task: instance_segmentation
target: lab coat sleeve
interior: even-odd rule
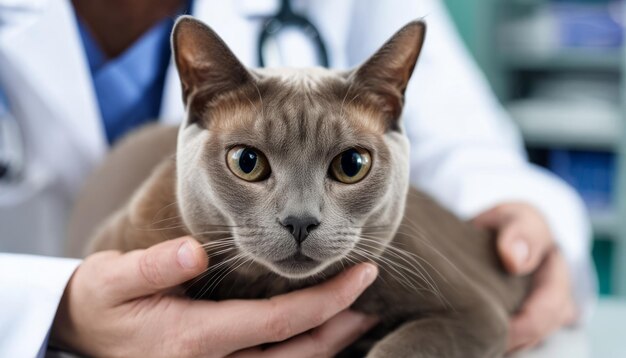
[[[462,218],[469,219],[498,204],[513,201],[521,201],[531,204],[541,212],[547,221],[555,238],[569,265],[574,286],[574,294],[584,318],[588,317],[595,295],[595,278],[590,257],[590,227],[588,217],[580,197],[566,183],[547,171],[528,163],[518,130],[496,99],[483,76],[461,43],[441,2],[436,0],[410,1],[392,0],[387,6],[373,9],[375,15],[359,14],[363,29],[354,33],[379,32],[371,41],[378,46],[404,23],[422,15],[428,26],[425,44],[413,77],[407,90],[404,117],[404,124],[411,143],[411,182],[431,195]],[[360,42],[351,52],[374,51],[371,47]]]
[[[0,319],[0,357],[35,357],[45,353],[47,338],[59,303],[68,281],[81,260],[37,256],[0,253]]]

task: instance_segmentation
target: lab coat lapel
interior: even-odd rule
[[[41,119],[49,122],[51,129],[56,125],[74,141],[89,161],[95,162],[102,157],[107,147],[91,78],[72,7],[70,1],[37,1],[37,8],[33,19],[22,26],[18,24],[15,32],[8,41],[0,42],[1,51],[12,71],[21,71],[19,78],[26,82],[24,85],[30,87],[36,96],[40,96],[49,107],[46,112],[50,117]]]

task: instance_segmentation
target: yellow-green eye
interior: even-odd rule
[[[242,146],[237,146],[228,151],[226,159],[229,169],[238,177],[244,180],[252,182],[260,181],[266,179],[271,172],[268,160],[263,153],[253,148]]]
[[[347,184],[352,184],[358,182],[366,176],[371,167],[371,155],[367,150],[360,148],[351,148],[341,153],[333,159],[330,170],[332,177],[341,182]]]

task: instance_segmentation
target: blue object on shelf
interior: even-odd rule
[[[550,10],[554,17],[560,33],[559,39],[560,43],[563,47],[606,48],[615,48],[620,47],[623,42],[622,12],[620,10],[623,5],[623,1],[592,1],[552,0],[550,4]]]
[[[548,165],[549,169],[562,178],[576,189],[580,194],[590,210],[606,211],[611,209],[612,205],[614,179],[616,174],[616,159],[614,153],[606,152],[577,151],[571,150],[551,150],[548,157]]]

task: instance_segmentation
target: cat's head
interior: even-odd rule
[[[174,54],[181,81],[187,116],[179,132],[177,156],[177,193],[181,214],[186,225],[199,240],[206,233],[226,231],[231,235],[238,253],[282,276],[296,279],[312,276],[341,261],[363,260],[380,252],[394,234],[403,215],[409,172],[409,145],[401,121],[404,93],[423,43],[426,25],[418,21],[407,24],[363,65],[351,71],[339,72],[319,68],[303,69],[246,69],[236,58],[221,39],[207,26],[189,17],[183,17],[176,23],[172,37]]]

